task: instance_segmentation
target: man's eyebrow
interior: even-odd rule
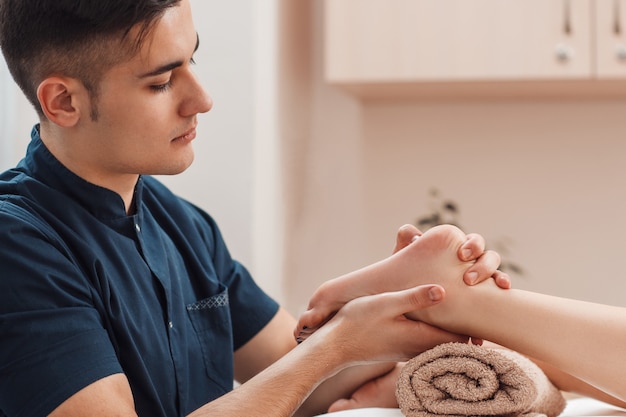
[[[139,75],[139,78],[147,78],[163,74],[183,65],[184,61],[176,61],[169,63],[159,67],[146,73]],[[196,44],[193,52],[195,53],[199,47],[199,36],[196,32]]]

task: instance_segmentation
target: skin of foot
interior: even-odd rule
[[[303,340],[331,318],[343,305],[356,298],[369,295],[402,290],[426,284],[455,284],[463,285],[463,274],[475,261],[465,262],[459,260],[458,251],[466,240],[466,236],[460,229],[450,225],[442,225],[431,228],[420,237],[388,258],[356,271],[325,282],[319,287],[310,300],[308,310],[302,314],[295,332],[296,339]],[[419,319],[419,314],[409,313],[408,318]],[[442,294],[432,294],[435,298]]]

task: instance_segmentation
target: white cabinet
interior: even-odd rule
[[[503,87],[506,92],[560,91],[569,95],[574,81],[579,91],[614,92],[614,86],[603,85],[583,86],[580,81],[626,78],[626,0],[325,0],[324,25],[325,80],[367,95],[383,94],[392,90],[405,94],[412,91],[430,91],[437,85],[450,87],[450,83],[461,91],[494,91]]]
[[[595,62],[594,75],[599,79],[626,78],[626,0],[595,0],[595,30],[594,34],[595,38],[594,46],[595,54],[594,58]]]

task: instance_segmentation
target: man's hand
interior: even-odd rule
[[[497,252],[489,250],[485,252],[485,239],[479,234],[471,233],[466,235],[466,240],[457,253],[460,261],[476,261],[464,274],[464,282],[469,285],[474,285],[484,281],[489,278],[493,278],[499,287],[505,289],[511,288],[511,283],[509,275],[498,270],[501,261],[501,257]],[[422,233],[419,229],[412,225],[409,224],[401,226],[397,233],[393,254],[404,248],[420,237]]]
[[[443,301],[446,295],[444,288],[438,285],[429,284],[410,288],[405,290],[375,294],[356,298],[346,304],[323,326],[310,336],[303,346],[319,345],[350,362],[349,366],[374,362],[397,362],[407,360],[442,343],[451,342],[467,343],[470,339],[465,335],[455,334],[419,321],[412,320],[406,316],[412,312],[425,312],[438,305]]]

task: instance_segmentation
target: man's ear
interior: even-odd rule
[[[47,78],[40,83],[37,92],[38,99],[43,112],[50,121],[62,127],[71,127],[77,124],[83,114],[89,116],[89,95],[86,89],[80,81],[73,78],[55,76]]]

